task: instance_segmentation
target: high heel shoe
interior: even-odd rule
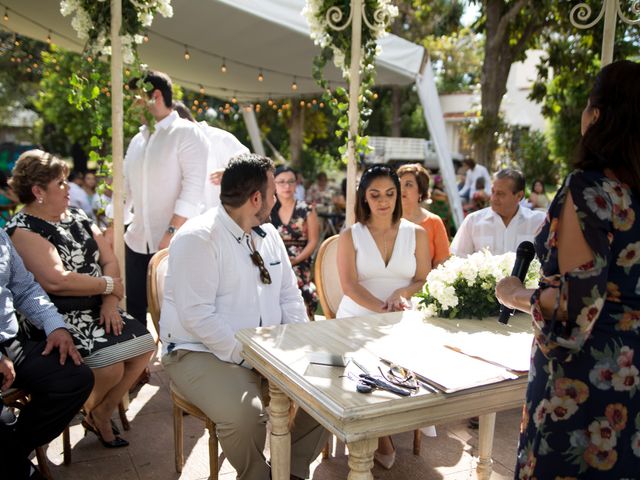
[[[374,461],[381,465],[384,469],[389,470],[391,469],[395,462],[396,456],[396,450],[392,440],[389,436],[393,450],[391,453],[384,454],[377,451],[374,452]]]
[[[88,422],[86,418],[84,418],[81,423],[85,430],[85,437],[89,431],[96,435],[102,444],[106,448],[120,448],[125,447],[129,445],[128,441],[118,436],[116,436],[114,440],[106,441],[102,436],[100,432],[95,426]],[[93,417],[89,413],[89,417],[93,422]]]
[[[91,426],[89,427],[94,428],[87,422],[86,421],[86,417],[88,416],[87,412],[84,408],[80,408],[80,413],[85,417],[81,423],[85,429],[85,434],[88,429],[85,425],[85,424]],[[117,436],[121,434],[120,430],[119,429],[113,419],[110,419],[112,433]]]

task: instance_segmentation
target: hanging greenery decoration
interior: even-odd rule
[[[111,2],[107,0],[61,0],[60,11],[63,16],[73,15],[72,26],[80,39],[87,42],[87,51],[94,55],[111,55],[110,33],[111,13]],[[121,36],[123,60],[125,64],[133,64],[136,60],[136,45],[143,43],[145,30],[151,26],[155,14],[158,13],[167,19],[173,16],[173,9],[171,5],[171,0],[122,0],[122,21]]]
[[[352,36],[351,22],[353,14],[349,0],[307,0],[303,13],[309,24],[312,38],[315,44],[320,46],[322,50],[313,62],[313,77],[323,90],[323,98],[331,108],[338,120],[336,136],[345,142],[339,149],[341,155],[346,158],[349,126],[348,112],[349,108],[349,94],[347,89],[340,87],[332,90],[329,82],[324,77],[324,68],[330,60],[340,70],[344,79],[349,83],[350,79]],[[360,58],[360,87],[358,99],[359,118],[358,133],[355,143],[356,156],[367,151],[367,138],[363,135],[371,113],[371,103],[374,95],[372,89],[375,78],[375,58],[380,52],[380,47],[375,42],[386,34],[386,28],[398,14],[398,9],[388,0],[362,0],[362,12],[355,13],[362,16],[362,36]]]
[[[72,73],[69,80],[70,92],[68,99],[77,109],[87,113],[87,124],[92,133],[89,147],[89,160],[97,162],[99,173],[107,176],[111,176],[111,128],[105,129],[105,112],[110,112],[110,94],[111,86],[104,74],[108,70],[100,60],[111,55],[111,2],[107,0],[60,0],[60,11],[63,16],[73,16],[71,24],[79,39],[85,42],[84,57],[85,61],[81,69]],[[126,66],[125,77],[132,78],[143,78],[146,66],[140,63],[137,52],[137,46],[145,41],[145,30],[151,26],[155,14],[159,14],[166,18],[174,16],[170,0],[122,0],[122,26],[120,31],[122,59]],[[144,106],[144,102],[136,102],[126,99],[131,108],[135,109],[134,115],[139,118],[144,118],[149,127],[153,129],[154,119]],[[138,89],[147,91],[149,87],[138,82]]]

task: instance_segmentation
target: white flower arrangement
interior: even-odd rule
[[[106,0],[61,0],[60,11],[63,16],[74,15],[71,24],[80,39],[88,42],[88,51],[94,54],[111,56],[110,33],[110,2]],[[142,30],[151,26],[155,12],[166,18],[173,17],[173,9],[171,5],[171,0],[123,0],[122,51],[124,64],[133,64],[136,58],[135,51],[137,45],[142,43],[144,39]]]
[[[496,283],[505,277],[511,275],[516,256],[513,252],[502,255],[492,255],[487,249],[475,253],[465,258],[454,256],[430,272],[422,292],[416,295],[419,299],[420,309],[428,316],[435,316],[453,318],[482,318],[499,314],[499,305],[495,296],[495,289]],[[529,288],[535,288],[538,284],[540,265],[537,259],[533,259],[524,283]]]

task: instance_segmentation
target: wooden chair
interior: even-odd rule
[[[325,239],[319,248],[315,263],[314,272],[314,279],[320,303],[327,319],[334,319],[340,302],[344,294],[341,285],[338,274],[337,263],[337,259],[338,235]],[[421,430],[417,429],[414,432],[413,454],[420,455],[422,435]],[[323,458],[327,458],[326,449],[323,453]]]
[[[198,408],[186,399],[178,390],[172,381],[170,387],[173,409],[174,444],[175,454],[175,470],[181,474],[184,463],[183,442],[183,412],[200,419],[205,422],[206,427],[209,432],[209,448],[210,480],[217,480],[219,468],[221,464],[224,453],[218,459],[218,440],[215,423],[210,419]],[[148,267],[147,284],[147,292],[148,308],[158,335],[158,342],[160,335],[159,322],[164,289],[164,282],[168,264],[168,249],[164,249],[157,252],[151,259]]]
[[[2,393],[2,399],[5,406],[19,410],[23,408],[30,400],[29,394],[24,390],[16,388],[10,388]],[[49,480],[53,479],[50,469],[49,469],[47,457],[43,446],[38,446],[35,450],[39,470],[43,476]],[[67,443],[64,443],[64,463],[67,464]],[[65,432],[67,441],[69,437],[69,427],[67,426]],[[69,443],[69,452],[70,450],[70,441]]]

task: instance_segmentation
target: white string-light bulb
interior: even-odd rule
[[[264,76],[261,68],[260,70],[257,78],[259,82],[263,82],[264,80]]]
[[[222,64],[220,68],[220,69],[222,73],[226,73],[227,71],[227,67],[225,62],[225,58],[222,59]]]
[[[9,12],[8,8],[5,8],[4,18],[3,16],[3,18],[5,22],[8,22],[9,20],[9,16],[8,12]]]
[[[237,99],[235,95],[235,93],[232,98],[232,103],[235,104],[237,103]]]
[[[148,33],[145,32],[145,33],[143,37],[143,41],[144,43],[148,43],[149,42],[149,38]]]
[[[51,31],[49,31],[49,32],[46,39],[47,44],[51,45],[52,41],[51,35]]]
[[[187,61],[191,60],[190,59],[190,54],[187,46],[185,45],[184,59]]]
[[[291,87],[292,90],[295,91],[299,88],[298,87],[296,80],[296,78],[294,75],[293,81]]]
[[[201,95],[202,93],[202,96],[205,92],[204,88],[202,84],[199,85],[199,91]]]

